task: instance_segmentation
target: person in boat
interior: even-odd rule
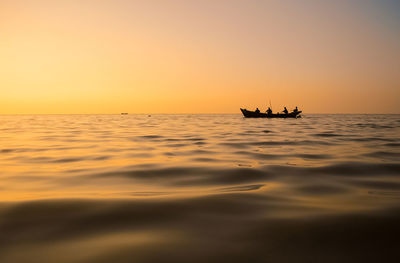
[[[299,112],[298,111],[298,108],[297,105],[293,111],[295,113]]]
[[[269,116],[270,115],[272,114],[272,111],[270,107],[269,106],[266,112]]]
[[[288,114],[288,111],[286,107],[284,107],[283,113],[286,114]]]
[[[260,109],[259,111],[258,107],[255,111],[255,113],[260,113]]]

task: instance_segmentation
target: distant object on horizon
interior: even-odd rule
[[[265,113],[261,112],[258,108],[254,111],[248,111],[250,110],[240,108],[241,111],[246,118],[301,118],[300,112],[301,113],[303,112],[298,110],[297,105],[296,107],[293,111],[289,113],[285,106],[282,113],[272,113],[272,111],[269,107],[268,109]]]
[[[122,113],[120,114],[122,115],[128,115],[128,113],[124,113],[126,112]]]

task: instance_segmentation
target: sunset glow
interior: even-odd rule
[[[44,1],[22,1],[1,1],[0,6],[0,110],[0,114],[117,113],[239,113],[239,107],[266,107],[271,99],[275,111],[283,106],[298,106],[310,113],[399,113],[400,95],[400,43],[398,7],[390,1],[197,1]]]

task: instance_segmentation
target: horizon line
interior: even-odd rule
[[[242,115],[240,112],[236,113],[181,113],[137,113],[122,112],[118,113],[0,113],[0,116],[15,115],[218,115],[216,114],[225,115],[234,115],[232,114]],[[308,114],[325,115],[399,115],[400,113],[345,113],[321,113],[312,112],[308,113],[301,113],[306,115]]]

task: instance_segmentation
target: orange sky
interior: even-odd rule
[[[298,106],[308,113],[400,113],[400,19],[394,15],[400,8],[389,0],[377,1],[319,1],[315,0],[293,1],[226,0],[214,1],[153,0],[145,1],[90,1],[5,0],[0,2],[0,114],[73,113],[239,113],[239,107],[263,107],[271,100],[275,110],[280,110],[283,105],[290,107]]]

